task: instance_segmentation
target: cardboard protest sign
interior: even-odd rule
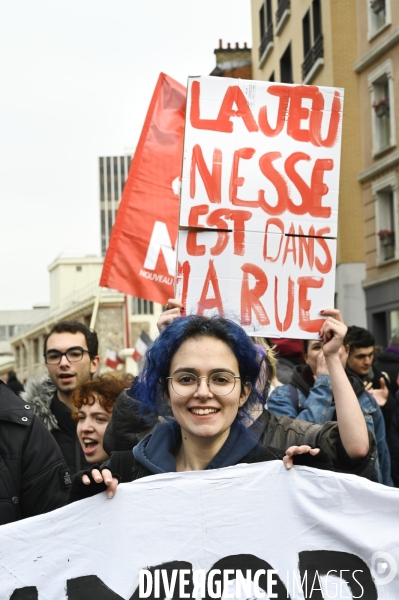
[[[151,101],[137,148],[134,154],[111,236],[109,247],[106,254],[100,282],[101,286],[115,289],[134,296],[165,304],[174,293],[176,254],[175,250],[178,228],[178,211],[179,199],[178,194],[180,183],[186,91],[185,87],[161,72]]]
[[[391,600],[399,597],[398,491],[355,476],[297,467],[288,472],[279,460],[216,470],[158,475],[120,486],[114,499],[110,501],[102,494],[47,514],[0,527],[0,600],[132,600],[164,598],[184,599],[263,598],[291,599],[362,598],[366,600]]]
[[[202,313],[220,308],[218,294],[213,290],[207,295],[207,278],[214,276],[220,287],[223,312],[234,316],[247,314],[242,301],[250,306],[246,320],[241,322],[250,334],[258,335],[311,338],[317,336],[321,320],[315,317],[323,307],[333,306],[335,274],[335,240],[337,233],[338,200],[343,89],[208,77],[192,77],[188,83],[180,216],[180,231],[189,230],[189,234],[181,234],[178,249],[177,296],[183,299],[188,312]],[[269,297],[276,285],[282,290],[287,288],[287,296],[277,305],[282,313],[293,311],[289,327],[280,327]],[[318,290],[312,294],[299,296],[304,277],[309,282],[306,287]],[[235,284],[229,288],[221,283],[227,271],[235,278]],[[218,231],[216,244],[208,230]],[[290,279],[295,283],[292,296]],[[265,313],[270,316],[266,319],[258,316]],[[277,285],[270,283],[277,277]]]

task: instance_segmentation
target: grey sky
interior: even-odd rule
[[[135,148],[159,73],[163,71],[185,85],[188,75],[209,74],[215,65],[214,51],[219,41],[251,45],[250,0],[35,0],[16,0],[3,6],[0,28],[0,56],[2,91],[0,98],[0,215],[0,310],[26,308],[49,300],[49,279],[47,267],[58,255],[99,254],[98,156],[123,153],[126,148]]]

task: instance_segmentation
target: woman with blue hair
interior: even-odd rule
[[[255,421],[255,416],[263,409],[265,398],[256,390],[265,387],[259,384],[262,360],[251,340],[239,325],[222,317],[189,316],[174,319],[164,330],[146,354],[144,370],[129,392],[135,407],[139,406],[143,415],[162,415],[165,421],[157,425],[154,431],[142,440],[130,451],[114,452],[109,460],[100,467],[76,476],[71,491],[70,502],[106,490],[109,498],[113,496],[119,482],[131,481],[144,476],[168,472],[211,469],[246,463],[283,459],[286,467],[291,468],[295,454],[295,462],[317,467],[330,468],[328,455],[315,457],[321,450],[306,445],[290,447],[284,455],[280,450],[261,445],[254,426],[248,428],[248,422]],[[336,365],[341,336],[334,332],[332,319],[326,319],[321,332],[324,342],[324,351]],[[363,436],[368,445],[366,429]]]

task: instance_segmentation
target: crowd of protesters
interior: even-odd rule
[[[79,321],[58,322],[45,337],[43,353],[47,375],[27,380],[25,388],[10,371],[7,385],[0,380],[0,525],[53,510],[73,501],[105,491],[110,498],[114,495],[119,483],[162,472],[220,468],[236,464],[282,459],[287,468],[299,464],[363,476],[381,484],[399,487],[399,334],[393,337],[388,347],[373,361],[374,339],[370,332],[360,327],[346,327],[337,309],[326,309],[322,314],[326,318],[318,340],[269,340],[248,337],[241,327],[222,317],[181,317],[181,304],[173,298],[158,321],[159,337],[147,352],[142,373],[132,382],[113,374],[99,375],[98,336]]]

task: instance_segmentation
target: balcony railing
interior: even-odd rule
[[[276,25],[278,26],[279,23],[285,12],[286,11],[290,9],[290,0],[279,0],[278,5],[278,7],[276,13]]]
[[[259,59],[260,61],[267,47],[273,40],[273,24],[271,23],[270,22],[265,32],[262,37],[261,42],[259,49]]]
[[[313,67],[317,60],[324,57],[323,36],[320,34],[316,39],[314,44],[312,48],[307,53],[302,64],[302,79],[304,80]]]

